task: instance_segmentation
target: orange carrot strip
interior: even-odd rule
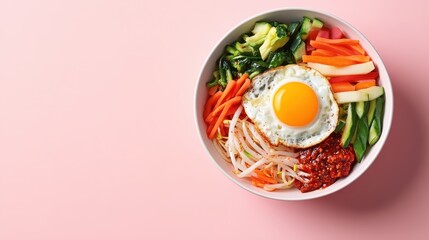
[[[372,86],[375,86],[376,85],[376,81],[374,80],[370,81],[370,80],[368,81],[364,81],[358,82],[355,86],[355,88],[356,90],[368,88]]]
[[[334,66],[346,66],[356,64],[356,62],[352,60],[347,59],[342,57],[331,57],[319,56],[307,55],[303,55],[302,57],[302,61],[305,62],[311,62],[324,64]]]
[[[244,94],[245,91],[249,88],[251,84],[251,80],[248,78],[247,77],[245,81],[239,90],[236,94],[236,96],[240,96]]]
[[[328,57],[336,56],[337,54],[331,51],[323,49],[316,49],[311,52],[311,55],[316,56],[330,56]]]
[[[366,62],[370,61],[370,57],[369,56],[359,55],[353,55],[349,56],[340,56],[343,58],[347,59],[360,63]]]
[[[322,42],[314,41],[310,41],[310,45],[316,48],[317,49],[323,49],[331,51],[336,53],[340,55],[346,55],[344,56],[350,55],[354,55],[354,52],[350,49],[346,47]]]
[[[219,85],[215,85],[215,86],[210,87],[208,91],[209,96],[212,96],[213,95],[218,91]]]
[[[213,112],[209,114],[209,117],[214,117],[221,113],[221,111],[225,108],[227,104],[229,104],[233,105],[241,102],[242,97],[240,96],[236,96],[238,97],[235,97],[222,104],[216,108],[215,108]]]
[[[236,83],[236,81],[234,80],[229,80],[227,85],[223,92],[222,96],[219,99],[214,108],[214,109],[216,108],[223,103],[229,99],[226,99],[226,97],[228,94],[234,87]]]
[[[232,101],[228,101],[222,111],[219,117],[216,121],[212,121],[209,127],[210,131],[208,137],[210,138],[208,139],[213,139],[215,135],[218,128],[223,121],[225,117],[225,116],[229,109],[233,104],[233,102]]]
[[[352,44],[348,46],[350,48],[359,54],[364,55],[366,55],[365,51],[361,46],[360,44]]]
[[[241,87],[245,82],[249,75],[246,73],[245,73],[237,80],[233,90],[231,90],[231,95],[232,97],[236,96],[237,92],[239,91]]]
[[[254,170],[254,171],[256,174],[258,179],[259,179],[265,182],[274,184],[277,183],[277,180],[272,177],[267,176],[265,173],[257,169]]]
[[[317,37],[316,40],[316,41],[321,42],[337,45],[343,45],[358,44],[359,42],[359,40],[343,38],[341,39],[330,39],[321,37]]]
[[[340,92],[350,91],[354,91],[355,90],[355,86],[352,84],[348,82],[339,82],[341,83],[337,83],[331,84],[332,91],[335,93]]]
[[[218,101],[222,94],[222,91],[218,91],[212,96],[210,96],[205,105],[203,113],[203,117],[204,119],[213,111],[215,103]]]
[[[262,188],[264,188],[262,187],[266,184],[265,183],[261,181],[257,178],[252,176],[251,179],[252,186],[253,185],[257,187]]]

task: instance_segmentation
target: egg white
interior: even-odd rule
[[[307,67],[296,65],[287,65],[267,71],[255,77],[252,81],[252,87],[244,94],[242,103],[247,116],[253,121],[260,131],[272,145],[277,145],[280,143],[291,147],[304,148],[315,145],[328,137],[335,129],[338,119],[338,106],[333,96],[328,80],[316,70]],[[273,109],[272,98],[277,89],[286,83],[292,81],[305,83],[313,89],[317,96],[319,104],[318,114],[310,124],[300,127],[289,126],[280,121],[277,117]]]

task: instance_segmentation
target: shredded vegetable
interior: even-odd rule
[[[241,105],[234,114],[231,120],[225,120],[224,124],[229,128],[227,136],[214,138],[213,140],[215,148],[219,151],[224,159],[233,164],[234,172],[239,178],[249,178],[254,185],[264,188],[265,190],[272,191],[276,189],[283,189],[292,187],[295,180],[306,182],[308,174],[299,169],[298,154],[293,149],[281,145],[277,146],[271,146],[256,129],[253,123],[247,120],[247,117],[241,119],[243,108]]]

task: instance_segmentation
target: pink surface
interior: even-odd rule
[[[201,1],[174,3],[131,1],[2,1],[0,8],[0,240],[31,239],[244,239],[290,238],[299,239],[426,239],[429,233],[428,148],[429,126],[427,65],[429,61],[423,27],[429,24],[422,1],[394,3],[390,1],[260,1],[255,3],[223,1],[214,1],[211,5]],[[297,6],[323,10],[346,20],[361,31],[375,46],[390,72],[395,94],[395,112],[390,136],[379,158],[361,178],[345,189],[327,197],[301,202],[282,202],[262,198],[243,190],[227,179],[214,165],[204,151],[197,137],[193,116],[193,92],[199,71],[210,50],[229,29],[254,14],[276,8]]]

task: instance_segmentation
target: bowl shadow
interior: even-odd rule
[[[427,146],[424,134],[426,126],[422,120],[423,118],[416,106],[422,106],[413,101],[412,93],[404,91],[405,89],[398,88],[394,93],[394,112],[391,129],[387,140],[377,159],[367,171],[360,178],[344,189],[334,194],[315,200],[324,206],[330,206],[334,208],[341,207],[353,211],[361,212],[378,210],[387,207],[397,201],[401,195],[406,194],[408,187],[418,175],[423,173],[419,171],[423,162],[423,153],[425,146]],[[395,77],[399,82],[400,77]]]

